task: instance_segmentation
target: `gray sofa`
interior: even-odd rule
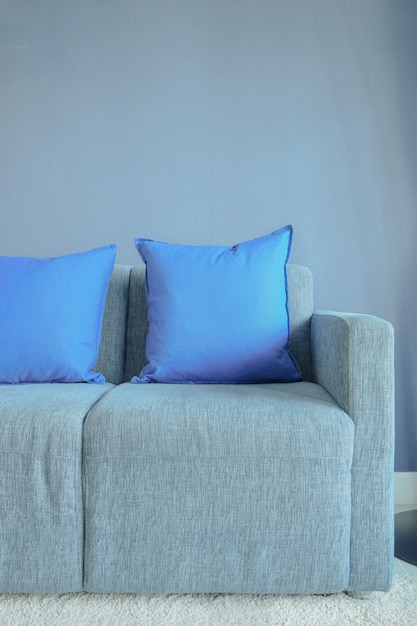
[[[289,306],[291,325],[291,351],[299,365],[304,381],[289,384],[209,385],[132,384],[128,381],[144,367],[147,315],[143,267],[116,266],[108,291],[97,370],[104,373],[107,384],[35,384],[3,386],[0,390],[0,592],[141,592],[159,593],[212,592],[324,594],[342,591],[389,590],[393,563],[393,331],[389,323],[372,316],[313,311],[311,274],[304,266],[288,265]]]

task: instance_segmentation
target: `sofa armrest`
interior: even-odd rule
[[[388,589],[391,584],[393,553],[394,402],[394,332],[390,323],[370,315],[319,311],[313,314],[311,328],[313,374],[316,382],[325,388],[353,420],[355,427],[355,437],[352,467],[352,506],[351,567],[350,590],[365,589],[363,582],[365,576],[369,589]],[[385,581],[376,583],[375,576],[377,572],[385,572]]]
[[[372,409],[373,414],[388,413],[388,418],[392,418],[394,407],[394,334],[391,324],[375,316],[360,314],[344,313],[329,311],[318,311],[313,314],[311,326],[313,371],[316,382],[324,387],[355,422],[360,419],[364,410]]]

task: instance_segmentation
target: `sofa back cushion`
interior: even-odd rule
[[[148,330],[147,303],[145,280],[145,265],[141,264],[137,266],[115,265],[109,285],[103,323],[99,355],[94,370],[102,372],[108,382],[119,384],[130,381],[147,363],[146,352],[146,341]],[[288,263],[287,269],[288,285],[288,302],[290,325],[290,351],[299,366],[303,380],[312,381],[310,338],[310,322],[313,309],[313,285],[311,271],[303,266]]]
[[[130,265],[115,265],[109,284],[103,321],[98,359],[93,369],[103,373],[108,383],[119,384],[125,382],[126,341],[128,314],[130,275],[132,270]],[[141,314],[146,320],[146,307]]]
[[[289,314],[291,335],[290,340],[290,351],[299,366],[303,379],[308,381],[312,380],[311,367],[310,336],[310,321],[313,309],[313,296],[312,277],[308,268],[290,263],[287,267],[288,272]],[[146,274],[145,265],[140,265],[133,268],[130,276],[129,299],[129,307],[127,331],[126,362],[125,380],[128,381],[139,372],[147,364],[146,351],[146,341],[148,330],[147,305],[145,280]]]
[[[289,348],[299,367],[303,380],[313,382],[311,355],[310,323],[313,312],[313,278],[310,270],[304,266],[293,264],[288,264],[287,269],[288,291],[288,303],[290,326],[290,344]]]

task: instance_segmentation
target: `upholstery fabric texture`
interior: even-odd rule
[[[126,339],[128,323],[128,310],[130,282],[132,267],[120,264],[115,266],[109,283],[102,327],[100,346],[98,358],[93,371],[101,372],[107,381],[116,384],[125,383],[126,349]]]
[[[0,592],[5,593],[56,593],[83,590],[83,550],[84,528],[82,482],[82,429],[84,419],[89,410],[112,386],[108,384],[100,385],[58,383],[47,384],[8,385],[0,388],[0,422],[1,426],[0,449],[0,509]]]
[[[145,366],[148,326],[145,267],[115,266],[109,285],[96,369],[111,381],[102,385],[50,383],[0,386],[0,593],[60,593],[79,591],[150,593],[317,593],[387,591],[391,586],[393,562],[394,344],[391,324],[373,316],[313,310],[312,277],[306,268],[290,264],[287,268],[291,352],[298,364],[304,381],[230,385],[129,384],[130,379]]]
[[[116,248],[113,244],[87,252],[46,259],[22,257],[0,257],[0,384],[46,382],[77,382],[82,381],[100,383],[106,382],[100,373],[90,371],[97,359],[107,288],[114,264]]]
[[[126,369],[125,382],[129,381],[139,372],[144,368],[147,362],[146,357],[146,341],[149,329],[147,300],[146,293],[146,275],[145,266],[142,264],[132,268],[130,280],[129,295],[128,325],[127,329],[126,352]]]
[[[288,284],[287,288],[288,294],[288,305],[290,328],[290,353],[294,356],[302,376],[302,380],[310,382],[314,382],[312,370],[311,355],[311,332],[310,325],[313,312],[313,279],[311,271],[306,267],[288,263],[287,268]]]
[[[303,382],[294,384],[234,385],[120,385],[89,412],[84,428],[86,533],[85,542],[86,558],[85,584],[88,591],[149,592],[167,593],[178,592],[328,593],[345,589],[349,583],[350,474],[354,436],[353,421],[320,386]]]
[[[314,374],[318,383],[329,391],[339,404],[350,416],[355,426],[355,443],[352,470],[351,567],[349,590],[374,590],[378,584],[388,589],[392,578],[394,543],[394,399],[394,334],[391,324],[374,316],[321,311],[314,314],[312,320],[312,350]]]
[[[134,241],[146,267],[146,288],[148,303],[149,329],[146,348],[148,362],[139,375],[132,378],[132,382],[193,383],[230,383],[291,382],[301,380],[298,367],[289,351],[289,325],[287,301],[287,279],[286,266],[291,249],[292,227],[286,226],[266,236],[231,247],[177,245],[142,239]]]

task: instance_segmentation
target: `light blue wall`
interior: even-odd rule
[[[54,256],[115,241],[119,247],[118,262],[138,263],[132,239],[139,236],[189,243],[233,243],[269,232],[289,222],[296,228],[292,260],[310,266],[315,275],[316,307],[367,312],[385,317],[395,325],[397,340],[397,471],[417,471],[417,341],[415,314],[417,299],[417,116],[417,2],[409,0],[76,0],[65,3],[54,0],[0,0],[0,254]]]

